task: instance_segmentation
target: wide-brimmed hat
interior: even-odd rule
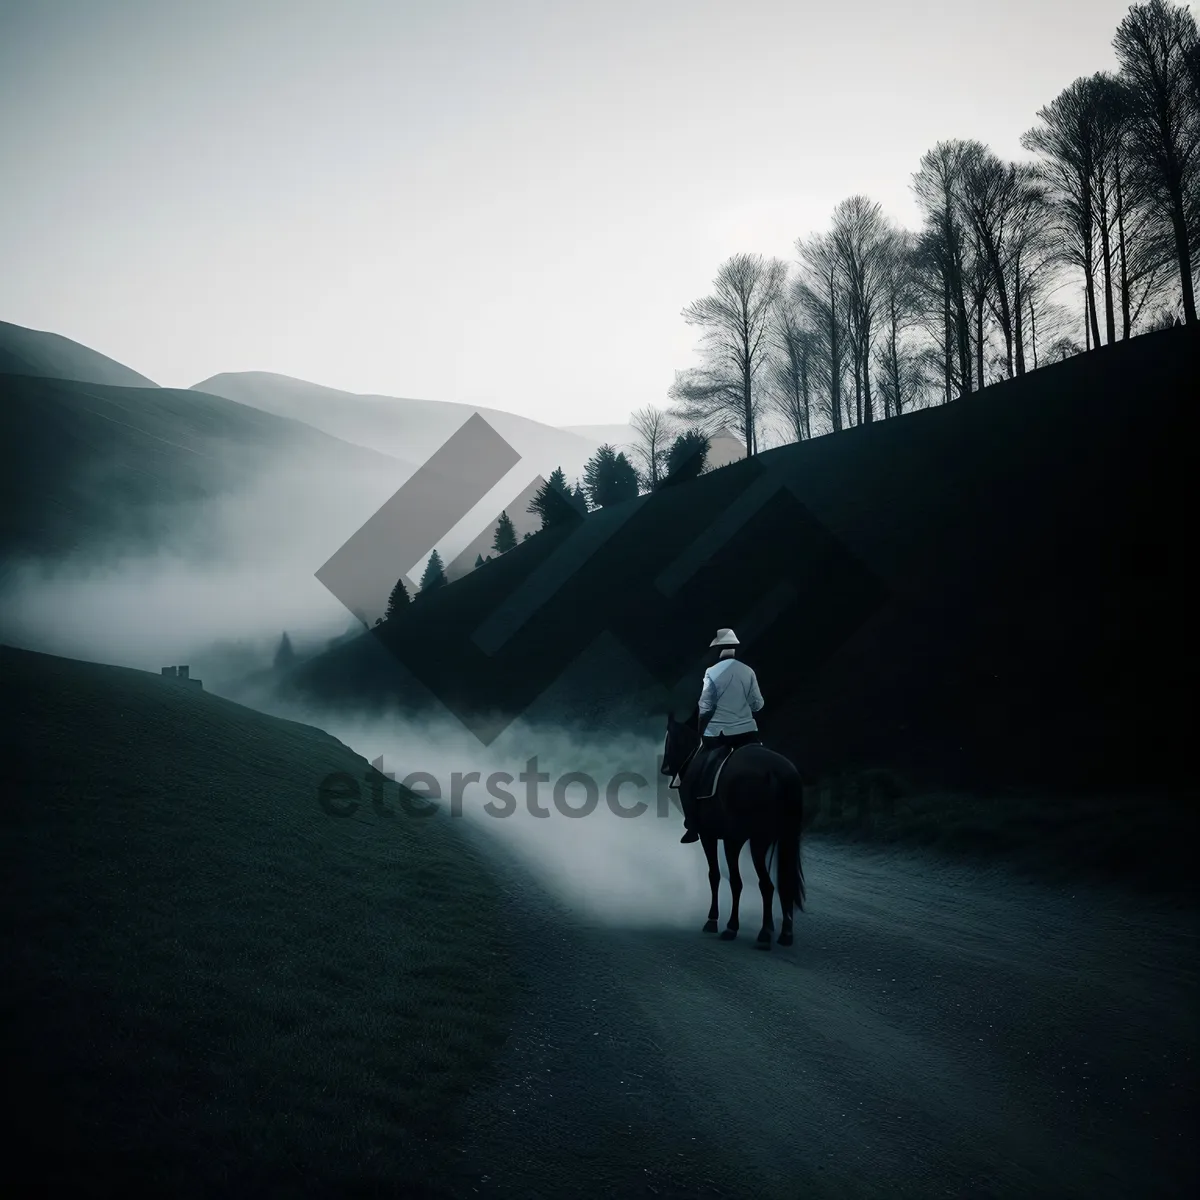
[[[733,630],[728,628],[723,628],[718,630],[717,635],[710,644],[710,648],[713,647],[736,646],[740,644],[739,640]]]

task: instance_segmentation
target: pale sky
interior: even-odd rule
[[[220,371],[271,370],[343,389],[489,405],[558,425],[624,421],[633,407],[664,401],[675,370],[694,364],[696,338],[679,311],[707,291],[722,259],[742,250],[793,259],[795,237],[825,228],[837,201],[864,191],[904,224],[918,223],[908,184],[923,152],[944,137],[974,137],[1013,157],[1037,110],[1077,76],[1116,66],[1110,42],[1129,0],[595,0],[422,0],[193,0],[0,0],[0,319],[60,333],[110,355],[166,386],[186,387]]]

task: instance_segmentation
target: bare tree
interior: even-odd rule
[[[870,423],[874,418],[870,381],[870,362],[883,285],[884,267],[891,230],[878,203],[856,194],[835,207],[831,240],[840,261],[847,287],[848,311],[847,324],[855,389],[855,410],[857,423]]]
[[[919,350],[907,344],[906,335],[919,321],[922,311],[922,300],[916,261],[916,236],[908,231],[893,229],[881,251],[881,293],[882,343],[877,353],[879,376],[878,389],[883,396],[885,417],[900,415],[909,407],[915,407],[917,397],[924,389],[926,376],[925,361]]]
[[[812,438],[812,412],[818,377],[818,339],[804,323],[799,290],[794,282],[781,291],[772,328],[776,352],[770,372],[771,396],[774,408],[783,421],[790,440],[797,442]]]
[[[1024,372],[1022,283],[1022,257],[1044,231],[1046,190],[1034,169],[1005,162],[980,143],[967,143],[969,150],[960,183],[963,209],[972,226],[979,259],[979,283],[987,288],[980,297],[997,322],[1005,345],[1002,363],[1006,378]],[[977,328],[977,340],[983,336]]]
[[[844,428],[846,423],[842,403],[842,387],[847,354],[846,315],[848,304],[842,263],[832,238],[826,235],[815,235],[806,239],[798,239],[796,245],[801,271],[794,295],[820,347],[823,390],[822,405],[835,432]]]
[[[1152,199],[1172,230],[1185,321],[1193,324],[1197,320],[1192,271],[1193,252],[1200,238],[1200,88],[1197,82],[1198,31],[1195,18],[1184,8],[1159,0],[1133,5],[1119,26],[1113,42],[1129,98],[1130,144]]]
[[[765,260],[761,255],[737,254],[724,263],[716,275],[713,294],[691,303],[682,313],[686,321],[703,329],[703,344],[708,362],[707,377],[692,380],[698,385],[688,398],[692,404],[730,411],[730,384],[739,387],[741,403],[737,424],[744,437],[748,457],[756,453],[754,383],[770,352],[769,332],[772,314],[787,273],[783,263],[776,259]]]
[[[1095,298],[1096,260],[1095,251],[1097,215],[1095,189],[1101,149],[1097,126],[1097,99],[1094,80],[1080,77],[1037,114],[1042,124],[1026,132],[1021,139],[1022,146],[1043,156],[1042,171],[1053,196],[1063,261],[1080,269],[1084,275],[1085,317],[1093,344],[1100,344]]]
[[[650,489],[655,488],[660,480],[666,455],[674,435],[673,422],[669,413],[652,405],[648,405],[630,414],[630,423],[636,438],[629,448],[638,469]]]
[[[967,155],[966,142],[952,140],[940,142],[923,156],[912,182],[914,193],[924,213],[926,222],[921,241],[922,260],[940,295],[941,342],[944,349],[944,377],[947,401],[956,393],[963,395],[971,391],[970,325],[966,299],[966,221],[961,209],[961,179]]]

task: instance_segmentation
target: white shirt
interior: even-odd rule
[[[699,705],[700,717],[712,711],[712,717],[705,730],[705,736],[714,737],[721,733],[731,736],[741,733],[757,731],[757,724],[753,714],[761,710],[764,704],[755,673],[750,667],[732,657],[720,661],[706,670]]]

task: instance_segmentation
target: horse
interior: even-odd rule
[[[689,801],[688,805],[708,863],[712,900],[704,932],[717,932],[719,915],[718,898],[720,879],[717,844],[723,841],[732,895],[732,915],[720,938],[733,941],[739,930],[739,901],[743,885],[738,863],[742,847],[748,840],[763,900],[763,924],[756,941],[761,948],[769,950],[774,926],[772,910],[774,890],[766,857],[771,850],[777,853],[776,877],[782,910],[782,924],[777,943],[789,947],[793,942],[793,908],[804,911],[805,887],[801,857],[801,829],[803,817],[803,787],[800,773],[788,758],[759,744],[749,744],[734,750],[722,767],[714,797],[693,803],[691,790],[697,783],[696,761],[702,738],[696,729],[669,714],[661,770]]]

